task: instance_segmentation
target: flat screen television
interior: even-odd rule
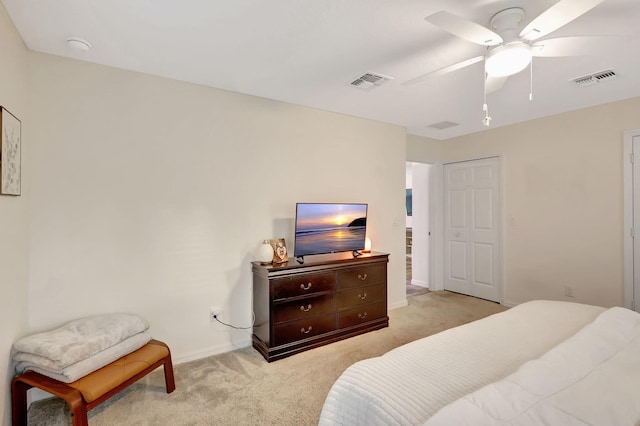
[[[300,261],[307,255],[343,252],[351,251],[356,257],[365,246],[367,212],[368,204],[360,203],[297,203],[296,208],[294,256]]]

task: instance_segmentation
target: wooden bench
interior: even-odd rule
[[[87,412],[137,381],[157,368],[163,365],[165,380],[166,392],[171,394],[175,389],[175,384],[170,351],[165,343],[156,340],[152,340],[139,349],[72,383],[65,383],[48,377],[33,371],[28,371],[14,378],[11,385],[12,397],[12,426],[27,426],[27,392],[30,388],[35,387],[52,394],[66,401],[71,411],[73,426],[88,426]]]

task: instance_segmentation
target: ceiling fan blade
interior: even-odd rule
[[[529,41],[535,40],[544,36],[554,31],[582,15],[595,7],[605,0],[561,0],[553,5],[530,22],[521,32],[519,38]]]
[[[484,56],[478,56],[446,67],[445,67],[422,75],[400,84],[406,86],[410,86],[415,84],[420,83],[430,77],[444,74],[458,70],[482,61],[484,60]]]
[[[548,39],[536,42],[532,46],[532,54],[536,57],[551,57],[574,56],[584,56],[598,54],[613,48],[624,39],[624,37],[610,36],[574,36],[572,37],[564,37]]]
[[[489,46],[499,45],[503,41],[500,35],[474,22],[467,20],[445,11],[440,11],[423,19],[433,24],[448,32],[464,39],[480,45]]]
[[[497,91],[501,89],[504,85],[508,79],[508,76],[500,77],[495,77],[487,75],[485,83],[486,93],[489,94]]]

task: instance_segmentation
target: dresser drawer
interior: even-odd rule
[[[361,306],[340,312],[338,315],[338,328],[345,328],[356,325],[386,316],[386,301],[373,304]]]
[[[318,317],[300,320],[288,323],[281,324],[274,327],[274,337],[275,345],[280,345],[297,341],[332,331],[336,329],[336,323],[335,314],[331,314]]]
[[[335,273],[327,273],[325,274],[317,274],[301,275],[292,277],[275,279],[271,281],[272,291],[272,300],[276,300],[302,296],[319,292],[332,291],[335,287]]]
[[[339,310],[358,306],[368,304],[384,301],[385,299],[386,284],[379,284],[371,286],[360,287],[342,291],[337,293],[337,307]]]
[[[335,312],[334,296],[331,294],[322,296],[306,298],[289,302],[274,304],[272,308],[273,310],[273,321],[277,323],[312,317]]]
[[[378,265],[377,266],[359,267],[338,272],[338,288],[342,289],[363,286],[386,282],[386,266]]]

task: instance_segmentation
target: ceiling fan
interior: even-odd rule
[[[468,59],[422,75],[401,84],[407,86],[419,83],[430,77],[455,71],[483,61],[485,66],[485,94],[493,92],[502,88],[509,76],[519,73],[530,65],[532,57],[551,57],[580,55],[590,53],[593,43],[604,38],[587,36],[566,37],[538,40],[577,18],[603,2],[605,0],[560,0],[535,18],[517,34],[517,28],[525,16],[523,8],[514,7],[505,9],[495,14],[490,21],[490,29],[474,22],[465,19],[446,11],[441,11],[426,17],[425,20],[456,36],[487,48],[486,54]],[[487,120],[486,125],[490,119],[486,113]]]

